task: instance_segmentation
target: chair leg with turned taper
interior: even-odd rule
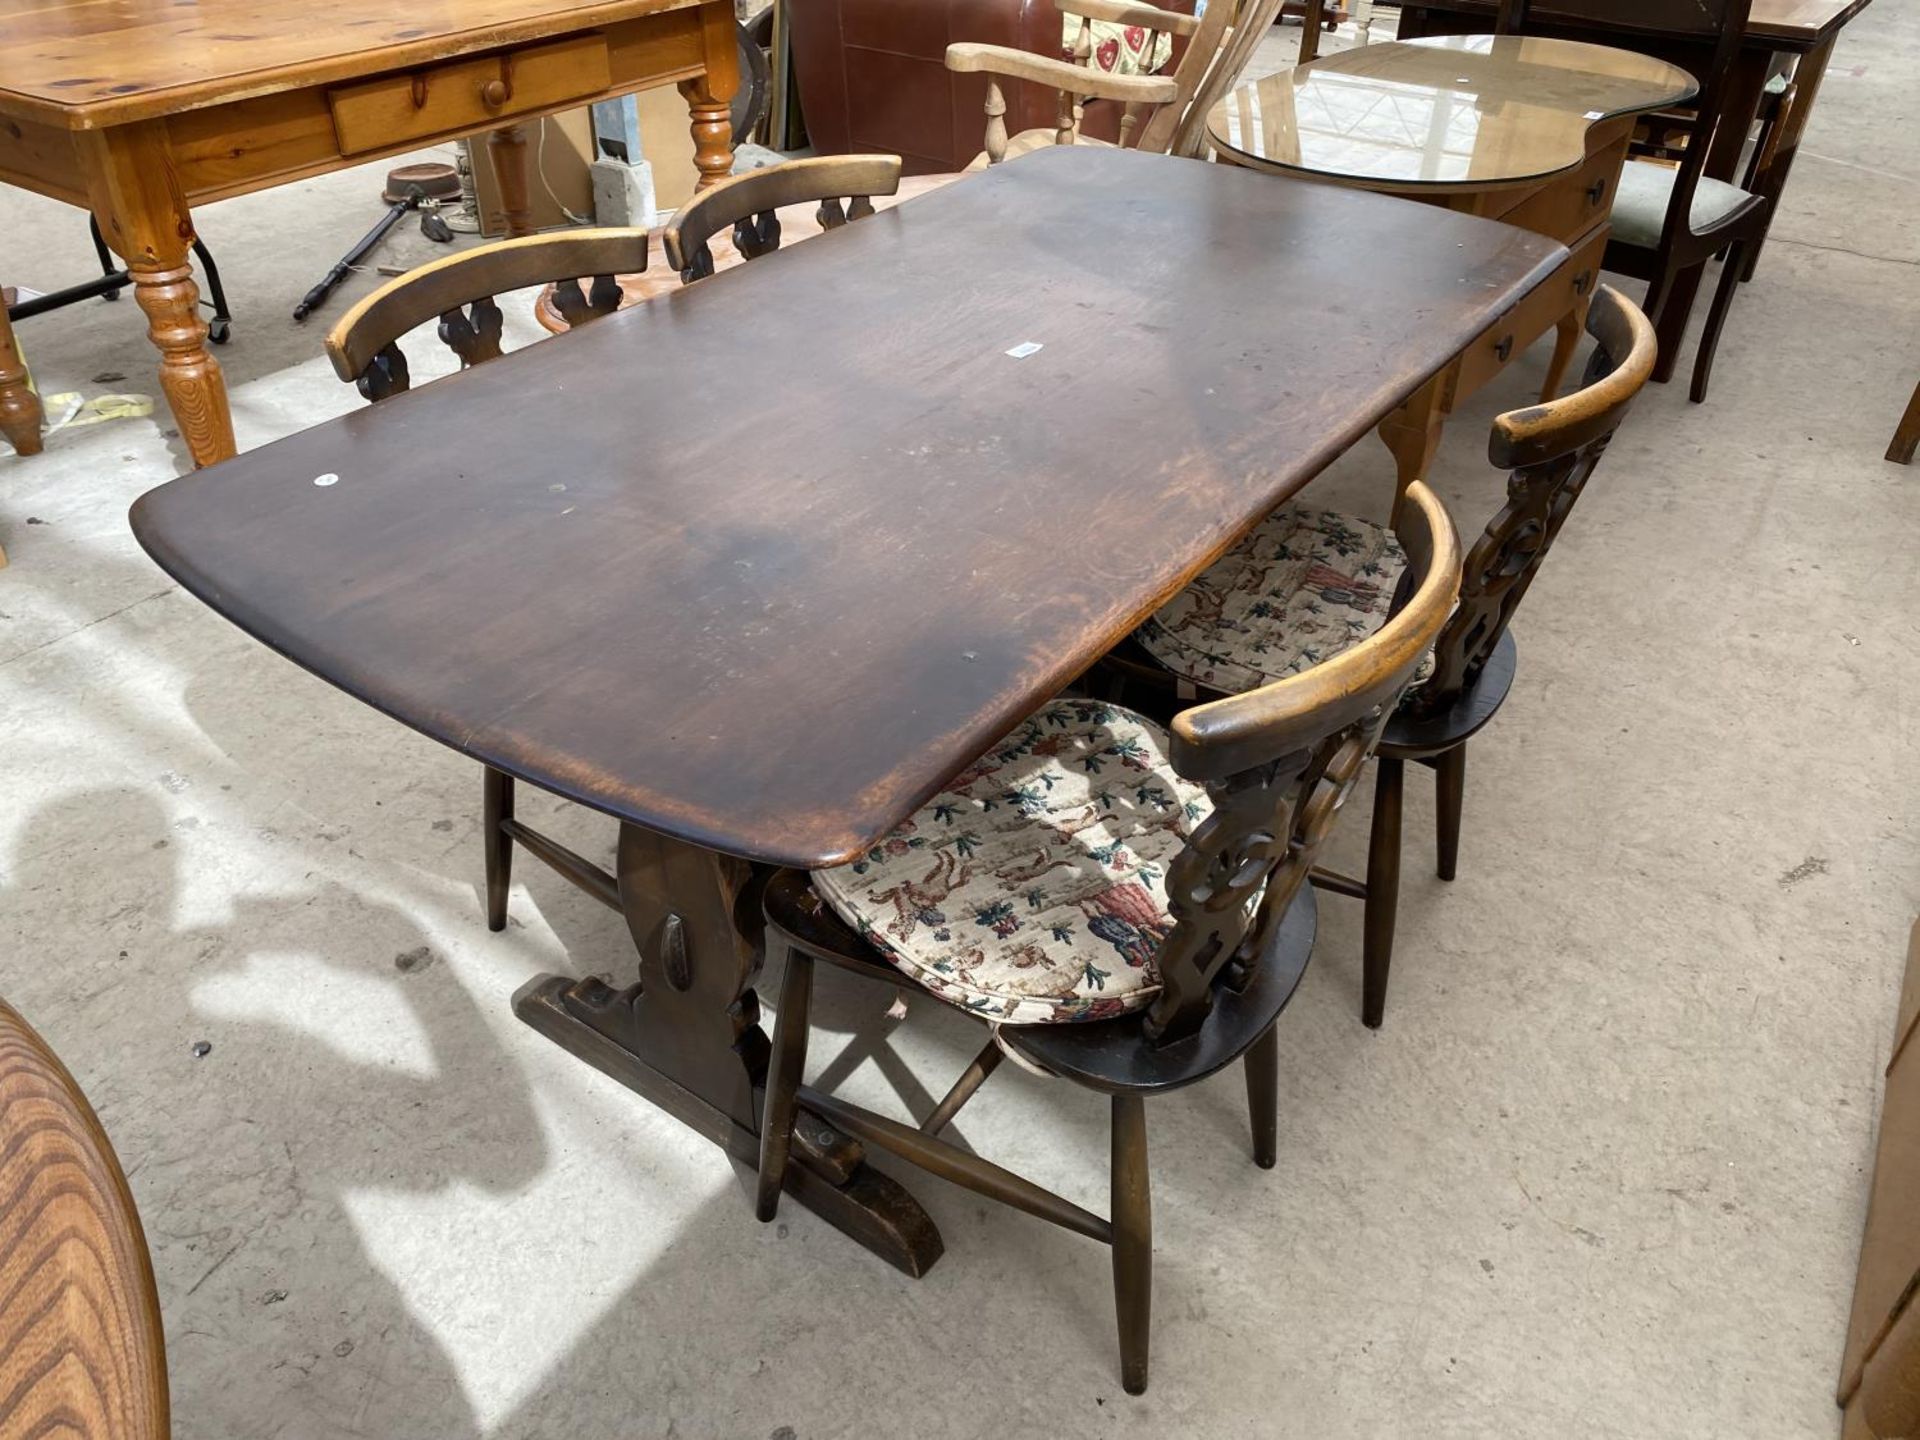
[[[512,840],[504,828],[505,823],[511,821],[514,813],[514,780],[509,776],[489,766],[484,768],[483,789],[483,819],[487,920],[489,929],[496,932],[504,930],[507,922],[507,900],[511,876]]]
[[[1151,1204],[1144,1100],[1138,1095],[1114,1095],[1112,1102],[1111,1217],[1114,1286],[1124,1391],[1135,1396],[1144,1393],[1148,1385],[1151,1308],[1152,1233]]]
[[[1435,756],[1436,789],[1437,875],[1442,881],[1453,881],[1456,875],[1462,817],[1466,768],[1466,746],[1464,742]]]
[[[788,946],[785,959],[786,968],[781,989],[778,1016],[761,1119],[760,1154],[755,1214],[764,1223],[775,1219],[790,1154],[798,1091],[806,1059],[813,959],[797,948]]]
[[[1399,881],[1404,770],[1403,760],[1383,757],[1377,761],[1374,804],[1369,845],[1363,936],[1363,1023],[1371,1029],[1382,1025],[1395,927]]]
[[[1246,1054],[1243,1061],[1252,1133],[1254,1162],[1262,1169],[1272,1169],[1277,1162],[1277,1110],[1279,1067],[1279,1043],[1276,1029],[1270,1027]]]

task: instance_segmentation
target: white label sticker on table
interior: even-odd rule
[[[1038,342],[1027,341],[1016,345],[1004,352],[1007,356],[1017,359],[1024,359],[1039,352],[1044,346]]]
[[[320,487],[329,487],[337,484],[340,478],[337,473],[329,472],[314,477],[313,485]]]

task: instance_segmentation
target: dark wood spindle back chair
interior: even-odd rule
[[[642,229],[599,228],[517,238],[489,244],[421,266],[371,292],[350,308],[325,338],[325,346],[336,373],[375,403],[410,389],[409,366],[398,341],[409,332],[438,318],[437,336],[457,355],[462,370],[500,356],[503,316],[494,297],[514,290],[550,284],[552,304],[572,329],[616,312],[622,300],[617,275],[645,272],[650,235]],[[793,161],[733,177],[703,192],[680,211],[663,238],[673,263],[688,283],[713,273],[708,239],[732,224],[742,253],[750,259],[778,249],[780,228],[772,210],[781,205],[818,201],[823,225],[872,213],[868,197],[897,190],[902,162],[895,156],[836,156]],[[503,931],[515,841],[584,889],[618,909],[611,876],[515,818],[513,778],[487,766],[482,787],[488,925]]]
[[[1518,654],[1509,626],[1574,505],[1653,368],[1657,346],[1648,317],[1611,287],[1601,287],[1588,314],[1587,328],[1597,342],[1582,389],[1560,399],[1500,415],[1494,421],[1488,452],[1493,465],[1508,472],[1506,501],[1466,554],[1458,606],[1435,644],[1432,673],[1409,693],[1388,723],[1380,742],[1366,882],[1323,873],[1315,879],[1326,887],[1365,899],[1364,949],[1363,1021],[1373,1028],[1382,1023],[1396,920],[1404,764],[1411,759],[1436,769],[1438,875],[1453,880],[1457,867],[1468,741],[1494,717],[1510,691]]]
[[[1665,383],[1676,366],[1689,314],[1707,262],[1724,250],[1728,254],[1697,352],[1689,397],[1696,403],[1705,399],[1718,337],[1749,254],[1764,237],[1774,207],[1770,197],[1704,176],[1716,128],[1721,124],[1744,125],[1749,117],[1727,111],[1752,0],[1502,0],[1495,33],[1524,35],[1531,26],[1575,27],[1601,42],[1609,35],[1680,38],[1712,47],[1691,108],[1661,115],[1661,149],[1679,158],[1674,168],[1646,159],[1628,159],[1619,183],[1604,268],[1649,282],[1643,307],[1655,326],[1659,347],[1653,379]],[[1784,125],[1777,117],[1762,131],[1761,150],[1778,144]]]
[[[893,194],[898,191],[902,168],[900,157],[888,155],[852,155],[807,158],[736,175],[697,195],[677,213],[662,235],[671,265],[688,284],[713,274],[710,238],[731,225],[734,246],[748,261],[778,249],[781,237],[777,210],[784,206],[818,201],[816,220],[825,231],[873,214],[872,196]]]
[[[0,1000],[0,1228],[0,1437],[59,1436],[71,1440],[166,1440],[170,1429],[164,1338],[154,1277],[144,1235],[126,1178],[102,1126],[78,1084],[45,1042],[11,1006]]]
[[[786,967],[763,1117],[758,1214],[772,1220],[785,1181],[798,1107],[966,1188],[1112,1246],[1124,1388],[1135,1395],[1147,1387],[1152,1242],[1144,1101],[1244,1061],[1256,1163],[1273,1166],[1277,1146],[1278,1018],[1310,958],[1316,918],[1307,877],[1388,716],[1440,631],[1458,590],[1459,540],[1438,498],[1416,482],[1402,511],[1412,582],[1405,605],[1369,638],[1323,664],[1278,683],[1178,713],[1168,733],[1121,707],[1085,700],[1054,701],[981,762],[1009,752],[1024,757],[1007,797],[970,799],[960,778],[875,851],[917,877],[933,854],[936,875],[973,855],[952,827],[959,811],[1006,840],[1024,863],[993,873],[1009,902],[964,917],[931,893],[866,890],[868,907],[850,921],[830,908],[841,871],[777,873],[764,894],[769,950],[784,950]],[[1198,790],[1165,873],[1158,921],[1146,886],[1128,883],[1126,915],[1077,891],[1088,931],[1103,927],[1062,969],[1076,975],[1080,953],[1111,957],[1118,932],[1133,949],[1124,962],[1159,981],[1135,990],[1135,1009],[1105,998],[1044,1023],[991,1022],[992,1039],[917,1129],[802,1086],[814,961],[825,961],[907,989],[924,976],[927,992],[985,1020],[986,1004],[958,1000],[926,966],[883,937],[889,902],[904,903],[920,930],[992,924],[1014,933],[1035,904],[1035,876],[1125,847],[1028,822],[1024,801],[1081,768],[1057,748],[1062,732],[1079,722],[1097,737],[1151,735],[1166,749],[1130,742],[1082,753],[1086,767],[1126,776],[1112,810],[1124,811],[1139,787]],[[1007,1053],[1023,1065],[1112,1097],[1111,1217],[1104,1219],[938,1136]],[[944,834],[947,851],[912,847]]]

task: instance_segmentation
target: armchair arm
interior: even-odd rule
[[[1056,0],[1061,13],[1097,20],[1102,20],[1174,35],[1190,36],[1199,28],[1200,20],[1194,16],[1169,11],[1131,0]]]
[[[946,68],[959,74],[980,72],[1033,81],[1077,96],[1151,105],[1167,104],[1177,97],[1179,88],[1171,76],[1121,76],[1008,47],[966,42],[947,46]]]

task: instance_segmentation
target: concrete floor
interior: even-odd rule
[[[907,1281],[795,1206],[761,1228],[717,1151],[517,1024],[506,997],[536,971],[627,973],[631,949],[615,918],[526,862],[505,936],[480,921],[477,770],[275,659],[169,583],[129,538],[126,505],[183,464],[165,415],[55,433],[40,458],[0,457],[0,881],[0,986],[85,1080],[130,1172],[159,1270],[179,1434],[202,1437],[861,1436],[1811,1436],[1837,1431],[1832,1403],[1905,928],[1920,905],[1919,475],[1879,459],[1920,365],[1920,12],[1880,0],[1845,35],[1760,274],[1733,312],[1709,404],[1651,389],[1616,442],[1520,620],[1523,673],[1504,716],[1475,746],[1462,877],[1443,887],[1424,864],[1431,793],[1414,785],[1399,961],[1385,1030],[1357,1024],[1358,909],[1326,898],[1318,963],[1286,1018],[1280,1167],[1250,1165],[1238,1081],[1199,1086],[1152,1107],[1158,1231],[1154,1388],[1140,1401],[1120,1393],[1104,1252],[926,1178],[907,1177],[947,1235],[948,1255],[923,1282]],[[202,229],[224,263],[239,320],[225,363],[244,446],[356,405],[288,307],[375,216],[380,166],[208,208]],[[1006,1068],[958,1127],[983,1152],[1103,1209],[1105,1106]],[[896,1026],[873,991],[828,977],[815,1055],[862,1060],[848,1088],[896,1111],[944,1088],[976,1037],[930,1003]],[[45,390],[155,389],[135,307],[123,301],[21,325]],[[0,195],[0,275],[41,289],[85,276],[89,254],[78,215],[12,191]],[[1500,489],[1482,450],[1486,419],[1538,383],[1542,346],[1451,428],[1436,477],[1463,517],[1488,513]],[[1389,467],[1366,443],[1310,493],[1379,499]],[[591,854],[610,848],[605,822],[531,799],[533,817]],[[1364,826],[1349,824],[1335,859],[1356,865]]]

